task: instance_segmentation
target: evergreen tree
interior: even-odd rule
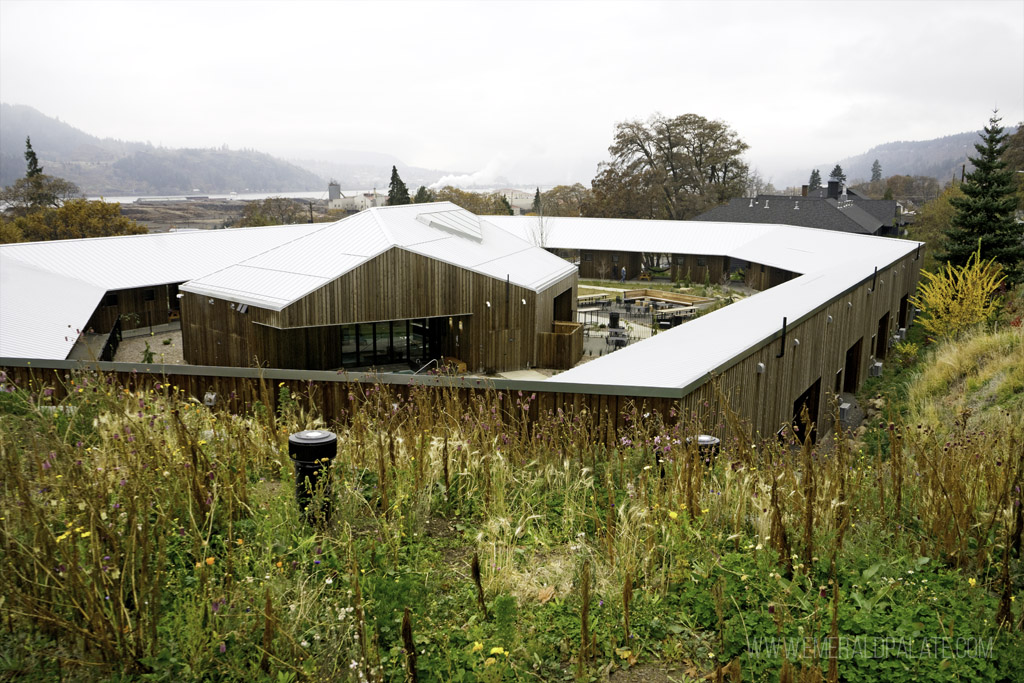
[[[420,186],[417,191],[414,197],[414,203],[426,203],[433,202],[435,199],[432,191],[424,186]]]
[[[956,266],[967,265],[969,257],[980,248],[980,260],[994,259],[1003,266],[1011,283],[1024,282],[1024,225],[1016,223],[1014,216],[1016,201],[1013,186],[1013,175],[1001,158],[1006,146],[1007,135],[999,124],[1001,119],[994,112],[981,136],[983,144],[975,144],[978,157],[969,157],[975,169],[966,176],[961,186],[964,196],[949,199],[955,211],[951,222],[952,226],[945,236],[944,252],[937,257]]]
[[[34,178],[43,174],[43,168],[39,166],[37,157],[31,145],[30,137],[26,136],[26,150],[24,156],[27,163],[27,167],[26,178]]]
[[[872,166],[871,173],[871,182],[881,181],[882,177],[882,171],[881,166],[878,160],[879,159],[875,159]]]
[[[387,198],[387,205],[391,206],[411,204],[408,189],[405,184],[398,175],[397,168],[393,165]]]
[[[541,194],[538,187],[536,190],[535,195],[533,201],[533,205],[532,209],[534,213],[540,215],[542,206],[541,203]]]
[[[2,212],[16,216],[24,216],[39,209],[60,207],[64,201],[81,195],[76,185],[61,178],[56,178],[45,175],[31,144],[30,138],[27,137],[25,155],[27,168],[25,177],[17,179],[12,185],[0,189],[0,206],[6,205]]]
[[[498,205],[495,215],[514,215],[514,212],[507,198],[503,195],[496,193],[494,196]]]
[[[830,180],[834,180],[838,181],[845,186],[847,178],[840,165],[836,164],[829,176]]]
[[[818,169],[813,169],[810,176],[809,183],[809,190],[812,191],[822,188],[821,181],[821,177],[820,173]]]

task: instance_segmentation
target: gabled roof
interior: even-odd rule
[[[106,291],[186,282],[180,289],[278,310],[390,248],[400,248],[539,291],[574,272],[576,267],[450,203],[440,203],[374,208],[333,223],[199,231],[0,245],[2,284],[0,291],[0,357],[66,358]]]
[[[492,217],[479,217],[449,202],[372,208],[335,223],[321,225],[318,229],[280,246],[186,283],[181,290],[275,310],[281,309],[392,248],[399,248],[495,278],[504,279],[528,289],[539,291],[574,272],[574,266],[488,222]]]
[[[543,219],[543,231],[536,217],[497,217],[489,220],[520,236],[543,235],[547,248],[717,255],[768,265],[797,273],[798,277],[742,300],[713,313],[554,376],[550,381],[582,385],[579,390],[610,385],[678,388],[684,391],[703,383],[711,372],[718,372],[780,331],[783,316],[792,322],[812,312],[872,276],[875,267],[881,270],[920,247],[920,242],[785,225],[743,223],[555,218]]]
[[[290,225],[273,227],[196,231],[0,245],[0,357],[24,357],[65,359],[106,291],[184,282],[286,242],[319,226]]]
[[[814,197],[762,196],[755,198],[735,198],[726,205],[717,207],[698,216],[693,220],[723,222],[782,224],[860,234],[875,234],[882,228],[891,224],[892,216],[884,222],[862,209],[853,201],[839,202],[833,199]]]

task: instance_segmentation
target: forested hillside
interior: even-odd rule
[[[296,191],[323,189],[327,181],[314,173],[266,154],[251,150],[211,149],[168,149],[145,143],[97,138],[27,106],[2,104],[0,108],[0,185],[9,185],[25,174],[25,162],[23,156],[26,136],[31,136],[33,146],[46,172],[73,182],[87,195],[155,194],[160,195],[182,194],[197,190],[206,193]]]
[[[878,159],[883,177],[895,175],[933,177],[943,184],[955,177],[960,178],[962,166],[966,164],[969,173],[972,169],[967,156],[976,154],[974,146],[979,140],[979,131],[971,131],[923,141],[900,141],[888,142],[874,147],[862,154],[838,160],[851,184],[872,179],[872,164]],[[1012,135],[1016,130],[1016,126],[1006,126],[1007,132]]]

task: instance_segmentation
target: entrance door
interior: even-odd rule
[[[859,384],[860,362],[863,337],[856,341],[847,351],[843,375],[843,391],[847,393],[855,393]]]
[[[889,335],[889,313],[887,312],[879,319],[876,341],[875,358],[880,361],[885,359],[888,347]]]
[[[819,377],[794,403],[794,411],[792,423],[796,434],[801,442],[810,428],[810,438],[813,444],[816,438],[816,428],[818,421],[818,410],[821,381]],[[806,421],[804,417],[806,409]]]

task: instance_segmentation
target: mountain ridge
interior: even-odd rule
[[[252,149],[165,147],[143,142],[97,137],[28,106],[0,103],[0,186],[10,185],[25,174],[24,148],[26,137],[31,137],[33,147],[45,172],[74,182],[88,196],[146,195],[174,195],[195,193],[325,191],[329,178],[338,181],[344,189],[387,188],[393,164],[410,188],[431,184],[451,172],[407,166],[391,154],[347,150],[322,151],[326,159],[285,159]],[[305,157],[317,153],[310,150],[302,150]]]

